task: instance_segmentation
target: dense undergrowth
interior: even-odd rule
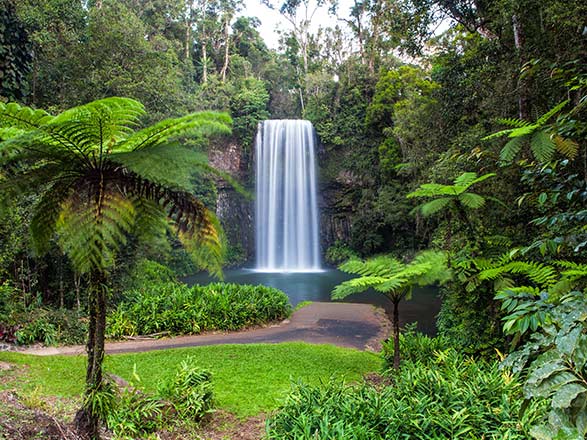
[[[446,346],[446,341],[409,332],[402,337],[404,361],[399,371],[388,370],[385,375],[389,385],[379,387],[368,384],[346,384],[340,380],[332,379],[321,386],[308,385],[301,382],[294,384],[291,392],[278,411],[267,422],[267,434],[270,439],[419,439],[527,439],[532,426],[544,416],[544,404],[538,400],[525,409],[521,383],[509,370],[501,369],[498,360],[475,359]]]
[[[286,318],[291,313],[291,307],[287,296],[279,290],[264,286],[256,286],[225,283],[215,283],[204,286],[197,285],[190,287],[184,284],[169,282],[129,292],[126,298],[108,318],[108,332],[111,337],[142,335],[164,332],[175,335],[182,334],[194,334],[210,330],[236,330]]]
[[[168,335],[193,334],[211,330],[235,330],[284,319],[292,312],[286,293],[270,287],[221,283],[216,283],[205,286],[190,286],[172,281],[156,281],[124,292],[120,303],[109,313],[107,331],[108,337],[115,338],[158,333]],[[87,331],[87,320],[82,313],[74,310],[43,307],[35,303],[25,306],[11,288],[5,285],[0,290],[3,294],[0,313],[0,341],[25,345],[40,343],[47,345],[66,344],[79,344],[85,342]]]

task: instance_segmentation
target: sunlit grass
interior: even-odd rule
[[[230,411],[241,418],[273,410],[286,395],[292,381],[303,379],[306,383],[315,384],[330,377],[344,377],[349,381],[359,380],[364,373],[380,370],[382,363],[376,354],[326,345],[314,345],[303,343],[284,343],[277,344],[223,345],[154,351],[141,353],[111,355],[106,357],[105,370],[133,382],[133,372],[134,368],[142,381],[137,386],[146,391],[155,391],[160,380],[172,374],[179,363],[189,355],[193,357],[199,366],[209,369],[213,375],[217,407]],[[44,357],[5,352],[0,354],[0,360],[30,366],[18,380],[18,387],[24,390],[38,389],[41,394],[68,397],[78,396],[82,392],[85,373],[85,356],[50,356]]]

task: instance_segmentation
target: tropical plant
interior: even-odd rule
[[[500,153],[500,159],[504,162],[511,162],[520,152],[525,145],[529,145],[533,156],[537,160],[542,163],[546,163],[553,158],[555,151],[558,151],[566,157],[572,159],[576,157],[580,146],[574,141],[557,134],[552,125],[548,125],[548,122],[564,108],[570,101],[566,100],[555,106],[547,112],[539,117],[535,122],[531,122],[514,118],[500,119],[497,121],[512,128],[499,131],[484,138],[484,140],[490,140],[499,137],[507,136],[509,140],[502,149]]]
[[[56,116],[14,103],[0,104],[0,193],[3,205],[18,197],[29,194],[39,194],[30,227],[34,247],[38,253],[46,252],[54,236],[78,273],[87,274],[89,281],[89,330],[87,348],[88,358],[84,404],[76,416],[78,431],[91,438],[99,438],[99,412],[95,412],[91,397],[99,395],[102,387],[102,368],[109,274],[119,249],[130,233],[151,235],[166,230],[168,219],[177,227],[180,238],[193,253],[205,256],[201,261],[209,271],[220,273],[222,249],[219,225],[215,217],[191,192],[190,176],[214,171],[206,162],[202,154],[184,147],[173,140],[179,136],[204,136],[231,131],[228,115],[215,113],[195,113],[180,118],[164,120],[151,126],[134,131],[146,113],[142,104],[132,99],[114,97],[100,100],[65,111]]]
[[[438,283],[442,284],[450,279],[451,273],[447,267],[446,256],[444,252],[432,251],[425,251],[418,254],[410,263],[404,263],[391,256],[384,255],[366,260],[352,259],[339,266],[342,271],[360,276],[344,282],[336,286],[331,294],[333,299],[342,299],[352,294],[363,292],[371,288],[385,295],[393,303],[393,310],[390,316],[393,330],[392,335],[394,343],[394,368],[398,369],[400,364],[399,313],[399,304],[402,299],[411,297],[414,286],[423,286]]]
[[[573,439],[585,438],[587,434],[587,310],[586,293],[577,291],[573,291],[563,296],[556,304],[551,304],[548,312],[549,318],[540,331],[533,334],[528,342],[518,350],[509,355],[504,362],[504,366],[511,367],[516,373],[525,370],[527,374],[523,386],[525,398],[531,401],[547,399],[551,408],[548,416],[537,422],[531,431],[533,437],[540,440]],[[535,301],[532,297],[524,300],[519,298],[516,310],[522,310]],[[522,314],[518,319],[526,319]],[[516,316],[513,312],[511,320]]]
[[[228,283],[214,283],[204,286],[196,285],[191,287],[178,282],[161,282],[124,292],[124,299],[108,317],[107,335],[114,338],[161,333],[173,335],[182,334],[196,334],[203,331],[222,330],[237,330],[247,327],[284,319],[290,314],[291,308],[287,294],[277,289],[261,285],[257,286]]]
[[[541,402],[531,402],[523,413],[522,389],[517,377],[507,370],[500,370],[498,362],[477,360],[445,347],[415,361],[407,361],[400,371],[393,375],[393,385],[379,388],[364,384],[349,386],[335,379],[319,385],[296,384],[277,412],[269,418],[266,428],[269,439],[322,440],[332,439],[343,440],[464,439],[527,439],[531,426],[539,420],[543,414]],[[438,345],[433,341],[427,341],[425,345]]]
[[[182,361],[174,375],[159,384],[159,394],[170,401],[181,418],[198,421],[207,414],[213,411],[213,389],[211,380],[213,375],[207,370],[196,367],[194,358],[188,357]]]
[[[448,227],[446,235],[446,244],[449,249],[452,233],[452,218],[455,214],[464,224],[468,226],[473,236],[473,228],[467,215],[467,210],[474,210],[482,208],[485,204],[487,199],[498,200],[493,198],[483,196],[469,191],[471,187],[490,178],[495,176],[495,173],[488,173],[478,177],[476,173],[472,172],[467,172],[462,174],[454,180],[453,185],[448,185],[433,183],[427,183],[420,185],[420,187],[406,196],[408,198],[430,198],[433,199],[420,205],[416,208],[426,217],[435,215],[444,212],[447,216]]]

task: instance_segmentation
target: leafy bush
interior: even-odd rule
[[[170,401],[180,418],[195,421],[202,419],[208,413],[212,411],[213,405],[213,390],[211,380],[211,372],[201,369],[194,365],[194,359],[188,356],[180,365],[175,375],[163,382],[159,386],[159,394],[164,398]]]
[[[344,262],[349,259],[358,257],[358,254],[353,250],[345,243],[337,240],[334,245],[330,246],[327,250],[325,256],[326,262],[330,264],[337,265]]]
[[[126,298],[108,318],[108,334],[112,337],[117,337],[164,332],[171,334],[193,334],[209,330],[236,330],[286,318],[291,311],[287,296],[279,290],[270,287],[220,283],[203,286],[198,285],[190,287],[184,284],[170,282],[156,284],[149,288],[134,290],[125,293]]]
[[[547,322],[541,330],[533,334],[528,342],[505,360],[504,365],[512,367],[514,371],[524,371],[526,375],[523,387],[525,397],[531,401],[539,401],[546,399],[550,406],[550,413],[532,428],[531,433],[533,437],[540,440],[571,439],[587,438],[587,309],[586,294],[577,290],[565,295],[555,304],[550,304]],[[520,296],[519,300],[511,315],[506,318],[506,324],[516,321],[521,322],[528,319],[528,312],[537,301]],[[514,329],[520,325],[512,325]]]
[[[339,440],[352,439],[376,440],[383,439],[497,439],[527,439],[531,425],[542,416],[542,405],[538,402],[533,402],[520,417],[523,401],[521,387],[514,375],[500,369],[497,362],[476,361],[450,348],[443,350],[433,350],[433,355],[404,362],[400,371],[393,374],[393,385],[379,390],[366,384],[351,386],[333,380],[321,386],[296,385],[277,413],[268,420],[266,430],[269,439],[335,439]],[[418,342],[413,342],[410,347],[423,346],[428,352],[437,342],[424,342],[425,336],[418,336]]]
[[[132,439],[144,437],[170,425],[197,422],[213,410],[213,393],[211,381],[211,373],[194,365],[194,361],[191,357],[187,357],[172,376],[159,383],[157,394],[145,393],[135,388],[133,383],[118,393],[116,401],[109,409],[105,418],[108,428],[112,430],[116,438]],[[138,385],[141,380],[135,370],[133,376]]]
[[[417,323],[413,323],[405,326],[402,333],[400,333],[400,348],[401,360],[410,361],[414,363],[420,362],[425,363],[434,357],[435,352],[445,349],[449,346],[449,342],[447,338],[440,336],[433,338],[427,336],[421,333],[416,331]],[[383,343],[383,349],[382,353],[386,364],[386,368],[392,368],[393,364],[393,357],[394,343],[391,338]]]
[[[118,437],[125,438],[143,438],[143,436],[154,432],[161,428],[164,424],[164,414],[165,402],[158,397],[150,394],[143,393],[134,389],[125,389],[119,396],[117,405],[115,409],[109,413],[106,419],[107,425]]]

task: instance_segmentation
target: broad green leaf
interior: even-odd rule
[[[562,386],[557,390],[552,399],[552,406],[555,408],[559,408],[564,409],[570,407],[573,401],[580,395],[587,392],[587,388],[585,385],[578,383],[570,383]]]

